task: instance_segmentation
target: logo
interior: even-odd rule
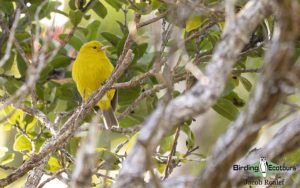
[[[236,165],[238,164],[233,165],[233,170],[236,171],[247,171],[251,173],[255,176],[260,177],[264,177],[264,178],[277,174],[277,173],[292,172],[296,171],[296,167],[294,166],[290,167],[285,165],[279,165],[267,160],[265,157],[261,157],[258,161],[252,164],[246,165]]]
[[[258,161],[252,164],[243,165],[239,165],[237,164],[233,165],[233,170],[236,171],[244,171],[249,172],[255,176],[264,178],[264,182],[260,179],[250,181],[246,180],[243,184],[254,185],[284,185],[284,179],[279,179],[271,180],[266,178],[275,175],[279,173],[290,172],[295,172],[296,170],[296,166],[291,166],[291,167],[284,165],[279,165],[267,160],[265,157],[261,157]]]

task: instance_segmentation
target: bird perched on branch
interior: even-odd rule
[[[106,47],[102,45],[99,41],[90,41],[82,46],[73,65],[72,70],[72,77],[76,84],[77,88],[82,98],[86,101],[91,94],[100,87],[103,82],[110,76],[114,68],[114,67],[106,55],[105,51]],[[100,100],[97,105],[102,111],[104,118],[104,122],[107,129],[109,129],[113,126],[118,126],[118,122],[115,116],[114,111],[117,101],[117,91],[114,89],[109,89],[105,94]]]

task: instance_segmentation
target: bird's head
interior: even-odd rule
[[[105,50],[107,47],[108,46],[104,46],[101,42],[97,41],[93,40],[95,41],[91,41],[83,45],[80,49],[80,53],[86,53],[91,55],[96,54],[105,54]]]

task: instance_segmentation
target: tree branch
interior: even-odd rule
[[[190,119],[192,116],[200,114],[208,110],[216,101],[221,94],[223,90],[227,77],[230,73],[233,65],[244,45],[248,42],[250,34],[265,17],[269,12],[270,0],[251,0],[248,4],[241,12],[237,18],[236,24],[224,31],[222,39],[217,47],[212,59],[212,62],[207,66],[206,75],[209,83],[203,85],[200,81],[189,91],[184,95],[177,97],[169,102],[166,106],[160,104],[144,124],[137,139],[137,141],[130,153],[124,162],[118,178],[116,182],[113,186],[114,188],[121,187],[143,187],[144,183],[143,173],[147,170],[147,151],[153,151],[167,132],[179,125],[186,120]]]
[[[296,14],[299,10],[296,1],[296,5],[290,1],[281,2],[277,0],[276,7],[276,11],[278,19],[278,24],[274,31],[274,34],[271,45],[265,56],[265,67],[258,82],[256,89],[247,106],[223,136],[219,138],[216,144],[205,169],[201,173],[200,177],[196,183],[199,187],[208,187],[225,186],[221,183],[227,178],[224,175],[230,168],[234,161],[248,150],[249,146],[249,142],[255,140],[262,125],[271,117],[270,115],[278,103],[284,98],[285,94],[281,87],[282,85],[286,84],[286,77],[292,69],[293,65],[291,58],[294,52],[294,43],[297,38],[299,31],[298,25],[293,23],[299,18]],[[269,1],[264,2],[260,1],[259,3],[266,5]],[[222,169],[218,174],[218,169]]]
[[[102,87],[102,88],[95,91],[89,98],[86,104],[82,104],[64,124],[60,130],[59,130],[58,134],[53,136],[44,143],[41,148],[39,152],[26,161],[17,169],[5,178],[0,179],[0,187],[5,186],[15,181],[20,177],[26,174],[27,172],[35,167],[40,165],[45,157],[49,154],[59,149],[59,146],[66,142],[75,132],[80,125],[80,123],[87,114],[88,114],[92,107],[96,105],[96,104],[104,95],[125,70],[129,65],[133,58],[132,50],[128,50],[127,54],[120,65],[118,69],[116,69],[108,79],[106,83]]]

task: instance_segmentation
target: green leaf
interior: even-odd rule
[[[31,36],[28,32],[24,31],[20,31],[15,34],[16,39],[20,42],[23,42],[25,40],[29,40],[29,39]]]
[[[200,27],[203,21],[202,17],[200,16],[191,16],[187,19],[186,23],[186,27],[185,28],[186,32],[189,32]]]
[[[246,59],[246,68],[249,69],[253,69],[261,67],[263,63],[262,57],[249,57],[249,55]]]
[[[100,159],[101,165],[100,164],[100,169],[112,170],[116,170],[120,168],[119,167],[118,164],[120,163],[119,159],[117,155],[111,152],[105,148],[97,148],[96,150],[99,155],[98,159]]]
[[[78,137],[72,137],[68,143],[67,148],[70,154],[72,155],[76,155],[76,154],[78,147],[78,146],[80,142],[80,138]]]
[[[27,132],[32,131],[37,122],[37,119],[30,115],[26,114],[25,115],[25,116],[22,121],[19,121],[19,126]]]
[[[4,12],[5,14],[10,15],[13,13],[14,9],[13,2],[6,0],[0,0],[0,5],[1,3],[0,10]]]
[[[23,119],[24,114],[23,111],[19,110],[20,109],[16,109],[11,105],[7,106],[4,110],[4,113],[7,115],[11,113],[13,114],[11,115],[10,116],[7,120],[7,122],[11,124],[11,125],[16,124],[22,121]]]
[[[292,152],[288,154],[287,154],[286,158],[287,162],[291,165],[295,165],[298,163],[296,162],[300,160],[300,148],[298,149],[297,149]]]
[[[121,39],[115,35],[107,32],[105,32],[101,33],[102,36],[114,46],[116,47]]]
[[[6,80],[6,81],[4,85],[7,92],[11,95],[12,95],[19,89],[22,84],[22,82],[14,79],[10,79]]]
[[[61,166],[58,159],[54,157],[50,157],[50,158],[47,164],[47,169],[51,172],[56,172],[61,169]]]
[[[54,11],[54,12],[64,16],[66,17],[70,17],[68,16],[70,15],[65,12],[57,9],[55,10]]]
[[[138,132],[133,135],[131,137],[127,145],[126,144],[125,152],[128,153],[130,152],[134,145],[137,139],[139,133]]]
[[[68,6],[69,4],[70,9],[74,10],[78,9],[77,8],[75,4],[75,0],[69,0]]]
[[[15,154],[13,153],[7,153],[2,157],[0,157],[0,164],[3,165],[7,164],[13,161],[15,156]]]
[[[207,36],[206,38],[204,38],[200,45],[200,49],[204,51],[211,51],[213,48],[214,47],[212,43]]]
[[[244,77],[240,76],[238,77],[245,89],[249,92],[251,91],[252,85],[250,81],[246,78]]]
[[[245,101],[241,98],[238,96],[238,94],[233,91],[231,92],[226,96],[223,98],[230,100],[235,106],[240,107],[244,106],[245,105]]]
[[[96,2],[92,8],[93,10],[99,17],[104,18],[107,14],[107,10],[105,6],[99,1],[96,1]]]
[[[159,0],[152,0],[151,2],[152,10],[154,10],[160,8],[162,4]]]
[[[155,160],[156,168],[161,174],[165,171],[166,165],[159,160],[157,159]]]
[[[234,79],[234,78],[230,76],[228,79],[224,90],[222,96],[226,96],[227,95],[234,89],[236,88],[234,87],[237,87],[239,83],[237,79]]]
[[[83,43],[78,37],[74,36],[70,39],[69,44],[77,51],[79,51],[81,46],[83,45]],[[58,37],[62,40],[64,40],[67,35],[68,34],[62,34]]]
[[[74,92],[72,86],[73,85],[75,84],[71,83],[67,83],[69,84],[64,84],[58,87],[57,95],[59,99],[66,100],[73,100],[73,99],[75,100],[74,96]]]
[[[77,25],[81,22],[83,15],[81,11],[77,10],[73,11],[75,10],[70,10],[69,15],[70,20],[73,25]]]
[[[123,0],[106,0],[106,2],[112,6],[116,11],[119,11],[122,6],[122,2],[121,1]]]
[[[17,62],[17,66],[20,74],[23,78],[26,74],[27,72],[27,65],[20,54],[18,52],[17,54],[17,59],[16,57]]]
[[[187,148],[190,149],[194,147],[194,144],[195,140],[194,135],[190,128],[190,125],[187,123],[186,123],[182,126],[182,130],[186,135],[187,136],[186,143]]]
[[[117,48],[117,55],[120,56],[123,50],[123,49],[127,36],[124,35],[122,39],[118,42],[118,44],[116,48]]]
[[[222,98],[221,97],[213,107],[214,110],[221,115],[226,118],[230,120],[234,120],[237,116],[239,114],[239,110],[238,109],[230,100]]]
[[[32,146],[30,141],[23,135],[20,135],[16,137],[13,147],[14,151],[30,151],[32,150]]]
[[[92,40],[96,40],[98,35],[100,24],[101,26],[101,22],[97,20],[95,20],[87,26],[88,34],[87,33],[87,38],[90,42]]]
[[[12,50],[9,58],[6,62],[2,67],[4,70],[4,71],[8,71],[12,68],[15,58],[15,54]]]
[[[134,88],[128,89],[122,89],[118,90],[119,96],[119,100],[118,104],[121,106],[126,106],[132,104],[133,101],[139,96],[140,92],[140,88],[138,87]]]
[[[0,145],[0,157],[1,159],[4,155],[5,157],[5,155],[8,150],[8,148],[6,147],[1,147]]]
[[[70,65],[71,61],[71,59],[69,57],[61,55],[56,56],[49,64],[55,69],[56,68],[66,67]]]
[[[49,1],[49,2],[45,4],[42,8],[42,10],[39,15],[39,19],[41,19],[45,17],[50,18],[50,13],[51,13],[58,8],[59,5],[61,5],[61,2],[57,1]],[[35,14],[37,9],[41,4],[41,2],[37,3],[31,3],[31,6],[27,8],[26,14],[28,13],[33,17]]]
[[[52,135],[50,134],[52,133],[46,132],[44,133],[43,133],[41,137],[39,139],[35,141],[36,150],[39,151],[42,146],[47,138],[51,138]],[[38,133],[34,132],[35,133],[31,133],[30,136],[35,137],[36,137]]]
[[[118,123],[120,123],[120,127],[124,128],[131,127],[134,125],[136,125],[142,122],[140,119],[140,118],[130,115],[127,116]]]
[[[128,7],[134,10],[138,13],[142,14],[143,15],[149,14],[152,10],[152,8],[148,3],[144,2],[139,2],[141,3],[135,3],[134,6],[129,5],[131,6]]]
[[[142,57],[145,53],[147,49],[148,45],[147,43],[141,43],[143,44],[137,45],[138,44],[133,45],[134,59],[134,61],[136,61]]]
[[[171,151],[174,140],[174,135],[169,136],[165,137],[164,137],[160,143],[159,152],[160,154],[164,154],[169,151]]]

